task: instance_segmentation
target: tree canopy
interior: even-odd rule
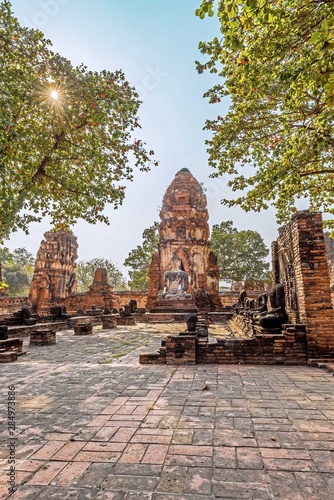
[[[159,223],[154,221],[154,224],[145,230],[142,235],[143,239],[142,245],[137,247],[130,252],[124,263],[124,265],[130,268],[129,274],[130,278],[129,285],[132,290],[145,290],[149,288],[149,279],[148,274],[153,254],[158,251],[159,231]]]
[[[127,287],[125,278],[119,270],[116,265],[109,260],[105,258],[100,257],[98,258],[94,258],[88,261],[82,260],[78,262],[75,271],[78,289],[79,292],[86,292],[93,281],[95,271],[99,268],[106,268],[108,272],[109,282],[114,288],[116,290],[125,290]]]
[[[124,198],[124,181],[133,179],[134,168],[149,170],[153,151],[146,151],[144,142],[133,137],[134,130],[139,127],[137,112],[140,105],[137,92],[126,80],[122,71],[90,71],[83,65],[74,68],[68,60],[50,50],[51,42],[45,39],[42,32],[21,26],[11,11],[11,4],[4,0],[0,4],[0,176],[0,240],[13,230],[22,229],[27,232],[29,223],[48,215],[56,227],[67,227],[81,217],[90,223],[109,222],[103,210],[108,203],[118,206]]]
[[[264,282],[268,281],[269,263],[264,260],[268,256],[269,251],[259,233],[255,231],[249,230],[238,231],[233,225],[233,221],[224,221],[219,224],[213,226],[211,238],[212,250],[217,254],[220,271],[220,278],[225,281],[248,282],[260,281]]]
[[[226,115],[206,122],[205,128],[213,133],[208,141],[209,163],[215,170],[213,176],[229,175],[228,185],[236,194],[235,199],[224,199],[223,203],[229,206],[240,205],[245,211],[266,209],[270,203],[276,207],[278,222],[286,221],[296,209],[294,204],[298,198],[308,198],[311,210],[320,210],[334,214],[334,168],[333,163],[334,141],[333,120],[334,86],[334,0],[221,0],[216,3],[222,37],[215,37],[212,41],[199,43],[200,52],[207,56],[206,61],[196,63],[198,72],[209,71],[222,77],[219,83],[209,90],[205,95],[214,104],[229,96],[230,106]],[[195,13],[201,18],[214,15],[215,2],[204,0]]]
[[[0,290],[4,288],[10,296],[24,296],[28,295],[33,273],[34,259],[33,255],[24,248],[18,248],[12,251],[5,247],[0,247],[0,263],[2,278],[3,281],[0,280]]]

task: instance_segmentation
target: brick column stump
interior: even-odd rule
[[[56,344],[56,331],[52,330],[44,330],[40,331],[32,331],[30,334],[30,345],[33,346],[39,346],[52,345]]]
[[[166,342],[166,364],[173,364],[192,365],[196,364],[196,348],[197,338],[194,334],[190,336],[183,336],[167,337]]]
[[[104,315],[102,318],[103,327],[101,328],[106,329],[112,329],[117,328],[117,318],[109,315]]]
[[[121,316],[117,318],[117,325],[125,326],[134,325],[136,324],[134,316]]]
[[[75,336],[88,335],[93,333],[93,325],[88,323],[78,323],[74,328],[74,334]]]

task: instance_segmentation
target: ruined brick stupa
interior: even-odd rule
[[[46,313],[50,311],[50,307],[58,301],[64,302],[66,298],[76,291],[76,283],[74,270],[76,266],[77,252],[78,246],[77,239],[72,233],[65,231],[49,232],[44,233],[44,239],[41,243],[36,259],[35,267],[32,281],[30,289],[29,300],[32,306],[33,312]]]
[[[197,310],[216,311],[220,308],[219,285],[219,271],[216,255],[210,250],[207,201],[201,186],[187,168],[182,168],[177,174],[165,193],[160,214],[161,221],[159,231],[159,240],[158,251],[153,257],[149,272],[150,286],[147,307],[152,312],[184,311]],[[171,296],[166,289],[166,272],[171,270],[175,264],[184,274],[184,279],[181,271],[180,275],[182,283],[178,286],[183,289],[176,300],[167,300]]]

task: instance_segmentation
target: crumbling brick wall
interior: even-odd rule
[[[328,266],[322,222],[322,216],[320,212],[313,213],[308,211],[300,211],[293,216],[291,222],[279,229],[279,236],[277,240],[277,244],[272,246],[273,252],[273,268],[276,279],[285,286],[286,308],[291,323],[302,323],[306,325],[307,331],[308,357],[334,357],[334,311],[332,306]]]

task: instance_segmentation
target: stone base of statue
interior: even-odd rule
[[[102,324],[103,324],[102,328],[105,329],[112,329],[117,328],[117,317],[109,315],[103,315],[102,320]]]
[[[137,324],[136,323],[134,314],[129,316],[117,316],[117,326],[129,326]]]
[[[152,313],[194,313],[198,312],[195,302],[194,298],[180,300],[174,300],[163,298],[156,300],[149,312]]]

